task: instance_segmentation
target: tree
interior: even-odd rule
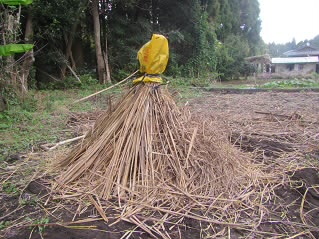
[[[168,72],[172,74],[176,74],[180,73],[187,76],[197,76],[205,71],[201,71],[201,66],[204,61],[207,62],[207,60],[203,54],[205,50],[209,48],[209,44],[207,36],[207,15],[202,9],[200,1],[196,0],[179,0],[175,1],[163,0],[159,2],[158,20],[160,31],[164,33],[168,36],[170,45],[170,61],[168,69]]]
[[[20,96],[24,97],[28,91],[28,82],[27,84],[28,73],[33,61],[32,53],[24,53],[29,51],[33,48],[33,44],[20,44],[21,40],[21,29],[20,25],[22,5],[28,5],[32,3],[32,0],[10,1],[2,0],[0,7],[1,8],[0,19],[2,20],[0,26],[2,38],[0,40],[0,49],[1,47],[0,56],[2,59],[1,72],[0,93],[2,94],[6,86],[12,87],[15,92]],[[29,27],[26,32],[25,39],[30,36],[32,27]],[[19,62],[13,56],[18,53],[23,53],[24,55],[20,56]],[[2,95],[0,99],[2,106],[4,101],[4,100]],[[2,5],[3,4],[11,5],[10,7]],[[22,60],[23,64],[19,64]]]
[[[114,73],[115,77],[120,78],[124,77],[128,73],[137,69],[137,52],[143,44],[150,39],[153,31],[156,27],[157,22],[152,22],[152,18],[157,19],[156,13],[152,14],[152,6],[156,8],[154,4],[152,5],[152,1],[128,0],[116,0],[112,1],[111,8],[108,12],[107,18],[109,51],[111,63],[111,69]]]
[[[110,82],[110,78],[107,78],[106,71],[106,65],[108,65],[108,61],[105,61],[105,58],[107,58],[107,55],[103,56],[103,54],[101,44],[101,29],[99,15],[99,0],[93,0],[92,3],[92,12],[94,27],[94,32],[95,46],[96,52],[97,68],[97,72],[98,78],[100,83],[104,84],[108,82]]]
[[[159,33],[168,37],[170,48],[170,60],[166,74],[202,77],[202,76],[213,75],[217,72],[226,77],[232,77],[245,69],[236,66],[244,67],[241,63],[245,57],[263,50],[259,34],[260,30],[259,9],[258,0],[164,0],[62,0],[58,1],[40,0],[35,0],[30,14],[34,27],[33,40],[36,44],[37,53],[35,57],[36,80],[39,87],[44,86],[53,79],[57,82],[64,79],[74,71],[92,73],[95,68],[100,82],[105,83],[110,81],[110,71],[115,79],[120,79],[137,68],[136,52],[150,37],[154,33]],[[229,44],[231,38],[242,41],[242,46],[238,44]],[[25,29],[29,20],[22,22]],[[239,63],[234,67],[233,60]],[[240,51],[243,55],[233,54]],[[246,49],[247,43],[249,48],[247,53]],[[242,48],[234,50],[234,47]],[[236,69],[236,72],[228,69]]]
[[[63,80],[70,74],[76,71],[78,66],[81,62],[78,61],[77,56],[83,54],[83,49],[79,47],[74,51],[75,46],[81,46],[83,33],[86,28],[86,24],[88,8],[88,0],[62,0],[58,1],[40,0],[34,0],[32,11],[34,30],[34,40],[36,43],[37,50],[38,50],[35,63],[36,69],[36,79],[39,88],[42,85],[46,85],[48,81],[54,79],[54,81]],[[88,42],[91,39],[85,38]]]
[[[284,44],[269,43],[267,46],[268,50],[268,54],[272,57],[280,57],[284,56],[283,53],[287,52],[287,51],[296,49],[298,46],[298,44],[302,45],[303,45],[303,43],[301,44],[300,43],[296,44],[296,42],[294,38],[293,38],[291,42],[288,42]]]
[[[262,43],[260,35],[259,5],[257,0],[207,0],[205,2],[207,11],[209,15],[208,20],[215,30],[218,41],[217,46],[215,43],[216,51],[216,62],[217,60],[216,71],[218,72],[222,79],[226,79],[239,77],[246,69],[244,62],[244,58],[251,55],[254,55],[258,52],[263,51]]]
[[[315,36],[310,42],[310,44],[316,46],[314,47],[319,47],[319,35]]]
[[[240,0],[240,26],[242,34],[243,34],[248,41],[248,43],[250,47],[250,55],[263,54],[261,53],[264,53],[259,50],[261,46],[262,42],[260,35],[261,27],[261,21],[259,18],[260,11],[259,7],[259,3],[258,0]]]
[[[28,80],[31,68],[32,68],[34,60],[34,56],[33,49],[30,51],[25,53],[25,56],[22,63],[20,77],[23,88],[26,90],[28,89]],[[27,17],[25,30],[24,37],[24,42],[29,43],[33,43],[33,30],[32,13],[30,9],[28,11]]]

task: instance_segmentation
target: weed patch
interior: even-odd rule
[[[9,221],[1,221],[0,224],[0,230],[4,229],[10,226],[11,224],[11,222]]]
[[[16,185],[12,183],[8,182],[6,182],[2,184],[2,188],[5,193],[10,194],[18,194],[19,192],[19,191]]]

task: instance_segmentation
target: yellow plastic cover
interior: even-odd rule
[[[168,43],[167,39],[163,36],[158,34],[153,34],[152,39],[143,46],[138,52],[138,58],[140,65],[140,72],[145,74],[145,75],[133,81],[134,83],[138,83],[142,81],[146,83],[162,83],[162,79],[159,75],[165,71],[168,62],[169,56],[169,50]]]

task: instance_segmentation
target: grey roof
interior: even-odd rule
[[[297,49],[288,51],[284,53],[283,54],[288,57],[308,56],[319,56],[319,48],[313,47],[315,46],[311,46],[308,44],[304,46]]]
[[[319,62],[319,58],[316,56],[313,56],[309,57],[295,57],[277,58],[272,58],[272,63],[275,64],[286,64],[303,63],[317,63]]]

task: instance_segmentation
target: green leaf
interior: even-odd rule
[[[9,5],[13,6],[18,5],[28,5],[32,3],[34,1],[32,0],[0,0],[0,3]]]
[[[21,53],[30,51],[34,46],[33,44],[6,44],[8,45],[4,45],[0,46],[0,56],[7,56],[12,55],[16,53]]]

